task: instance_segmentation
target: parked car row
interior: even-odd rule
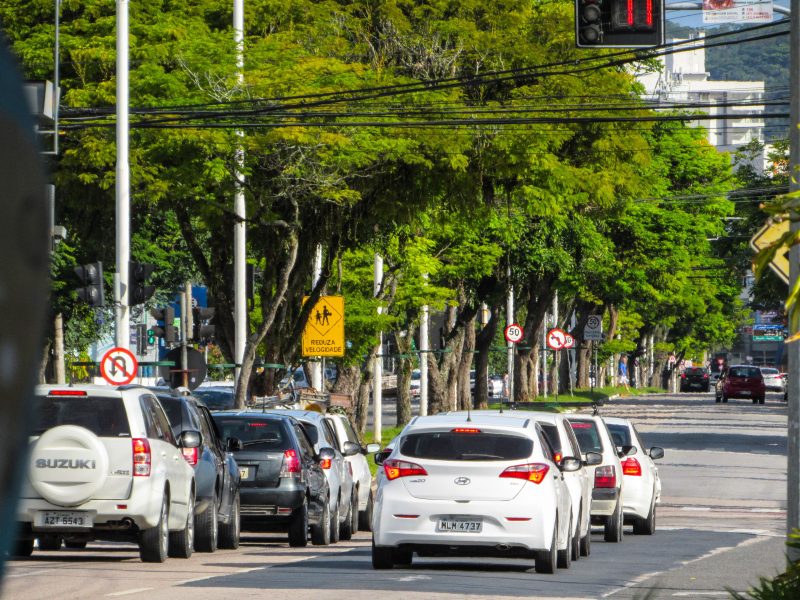
[[[30,463],[17,514],[18,538],[15,555],[29,557],[38,543],[38,549],[81,548],[94,539],[137,543],[144,562],[163,562],[169,556],[188,558],[195,551],[213,552],[220,548],[238,548],[241,531],[286,531],[291,546],[305,546],[310,538],[313,544],[323,545],[350,538],[355,531],[371,523],[370,471],[365,454],[379,450],[379,445],[363,447],[345,415],[289,410],[211,412],[204,402],[193,395],[160,388],[85,386],[40,386],[36,393],[38,423],[31,440]]]
[[[376,570],[411,564],[414,556],[499,556],[533,558],[536,572],[553,573],[559,568],[567,568],[582,556],[591,555],[591,524],[603,525],[606,542],[622,542],[624,523],[631,523],[635,534],[653,535],[656,527],[656,506],[660,500],[661,484],[654,461],[664,455],[662,447],[645,448],[639,434],[629,420],[527,411],[473,411],[414,418],[374,459],[382,468],[377,473],[373,524],[372,563]]]

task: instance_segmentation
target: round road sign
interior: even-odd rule
[[[116,347],[105,353],[100,363],[100,371],[103,378],[111,385],[124,385],[130,383],[136,377],[138,370],[138,363],[136,357],[128,349],[120,347]]]
[[[507,326],[504,331],[505,339],[510,343],[517,343],[523,339],[524,335],[524,331],[522,327],[515,323]]]
[[[566,334],[565,339],[565,345],[562,347],[565,349],[570,349],[575,347],[575,340],[573,336],[569,334]]]
[[[555,328],[548,331],[546,339],[548,348],[555,350],[560,350],[565,348],[567,333],[560,329]]]

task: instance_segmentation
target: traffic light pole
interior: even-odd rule
[[[116,48],[117,52],[116,71],[116,108],[117,112],[116,129],[116,192],[115,196],[116,212],[116,271],[114,283],[115,318],[115,342],[117,347],[129,348],[130,342],[129,274],[130,248],[129,146],[128,109],[129,94],[128,79],[128,51],[128,0],[117,0],[117,31]]]
[[[235,154],[236,165],[234,211],[236,219],[234,227],[234,342],[235,381],[237,386],[240,386],[239,377],[244,356],[247,334],[246,266],[246,207],[243,183],[244,154],[243,131],[238,129],[235,134],[238,139]],[[244,0],[234,0],[233,9],[233,28],[236,47],[237,80],[240,86],[244,84],[244,54]]]

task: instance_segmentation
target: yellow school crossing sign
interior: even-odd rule
[[[750,244],[753,249],[757,252],[775,243],[790,230],[790,222],[787,218],[779,222],[770,222],[763,226],[752,238]],[[788,250],[781,249],[776,253],[774,259],[768,264],[772,269],[787,285],[789,281],[789,255]]]
[[[302,335],[302,356],[344,356],[345,343],[344,330],[344,296],[321,296],[310,312],[308,320]],[[304,297],[304,303],[308,299]]]

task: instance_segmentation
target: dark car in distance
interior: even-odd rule
[[[700,390],[707,393],[710,389],[710,375],[708,370],[704,367],[687,367],[681,375],[680,384],[680,392],[687,392],[693,390]]]
[[[246,411],[214,412],[213,417],[223,436],[240,440],[241,447],[234,452],[241,475],[241,527],[249,531],[284,531],[288,533],[289,545],[293,547],[307,546],[309,528],[313,545],[330,544],[330,519],[326,510],[330,498],[328,482],[320,463],[333,461],[335,454],[333,448],[323,447],[317,453],[302,426],[292,416]]]
[[[164,409],[173,432],[196,431],[200,433],[201,443],[198,448],[182,448],[184,458],[195,469],[196,490],[194,546],[198,551],[213,552],[218,548],[236,549],[239,545],[240,531],[240,498],[239,494],[240,474],[235,460],[229,450],[239,445],[236,440],[229,440],[221,436],[206,405],[200,400],[190,395],[173,391],[155,390],[156,395]]]
[[[727,368],[723,373],[716,385],[715,397],[717,403],[721,402],[726,403],[729,398],[743,398],[752,399],[752,403],[764,404],[765,400],[766,388],[763,375],[758,367],[750,365],[734,365]]]

